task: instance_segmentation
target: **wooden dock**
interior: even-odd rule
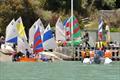
[[[84,51],[85,48],[80,48],[80,47],[74,47],[74,49],[72,49],[71,47],[59,47],[56,49],[56,52],[59,52],[69,56],[68,55],[73,57],[73,60],[78,60],[78,61],[82,59],[81,51]],[[113,47],[109,49],[112,54],[112,59],[113,61],[120,61],[120,47]],[[95,47],[92,47],[90,48],[91,51],[95,51],[96,49]],[[106,49],[108,49],[107,46]],[[72,51],[73,50],[73,51]]]

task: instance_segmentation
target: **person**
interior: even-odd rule
[[[81,61],[82,63],[85,57],[86,57],[84,49],[82,47],[81,54]]]
[[[94,57],[95,53],[93,49],[90,49],[90,63],[91,65],[94,61]]]
[[[0,39],[0,48],[1,50],[1,45],[5,43],[5,40],[3,36],[1,36]]]
[[[86,63],[84,64],[88,63],[89,65],[90,61],[90,53],[89,48],[86,48],[85,53],[85,58],[83,59],[83,63]]]
[[[12,53],[12,60],[13,62],[17,61],[17,54],[16,56],[17,52],[16,51]]]
[[[106,57],[104,63],[105,64],[110,64],[112,61],[110,58]]]
[[[28,49],[26,49],[26,57],[29,58],[30,58],[30,51],[29,53]]]
[[[89,32],[88,34],[87,30],[85,30],[85,33],[83,37],[85,43],[85,47],[90,47],[89,42],[88,44],[89,38]]]
[[[17,53],[16,51],[13,55],[13,63],[15,61],[19,61],[20,59],[24,54],[20,52]]]
[[[96,48],[98,49],[94,52],[97,54],[101,57],[105,56],[104,55],[104,53],[102,49],[103,48]]]
[[[108,58],[112,59],[112,53],[109,47],[108,49],[106,49],[104,56],[104,58]]]
[[[94,62],[97,64],[100,64],[104,59],[103,60],[104,52],[103,53],[102,48],[97,48],[97,50],[95,52]]]
[[[86,64],[90,64],[90,58],[84,58],[83,63]]]
[[[96,64],[100,64],[101,63],[100,56],[97,54],[95,54],[94,61]]]
[[[90,58],[90,52],[89,48],[86,48],[85,52],[86,58]]]
[[[40,55],[40,60],[47,62],[48,62],[48,59],[45,55],[41,54]]]

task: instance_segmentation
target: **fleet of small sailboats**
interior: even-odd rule
[[[60,16],[58,19],[55,26],[55,35],[54,35],[50,26],[50,24],[48,24],[48,25],[45,30],[42,22],[40,19],[40,18],[36,21],[35,22],[31,27],[29,30],[29,36],[28,40],[25,32],[25,28],[23,24],[22,19],[20,16],[15,22],[14,18],[9,24],[6,29],[6,37],[5,42],[10,43],[17,44],[17,49],[18,53],[19,51],[23,53],[25,53],[25,50],[28,49],[29,51],[29,52],[33,53],[35,41],[34,42],[35,38],[34,40],[35,32],[36,32],[38,27],[39,27],[40,33],[41,39],[43,47],[44,50],[55,49],[57,47],[57,43],[55,42],[59,41],[63,41],[63,42],[67,40],[66,34],[68,30],[69,32],[71,37],[72,33],[71,35],[71,31],[70,26],[71,28],[70,22],[71,16],[66,22],[64,26],[60,18]],[[77,36],[80,37],[80,33],[78,23],[76,18],[74,17],[76,16],[73,16],[74,22],[73,20],[74,25],[72,26],[74,26],[73,30],[75,27],[74,33],[78,33]],[[67,28],[68,26],[69,30]],[[39,44],[39,42],[36,43]],[[77,38],[76,36],[75,38]]]

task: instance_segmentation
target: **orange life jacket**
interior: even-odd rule
[[[90,51],[90,58],[95,56],[93,55],[95,54],[94,51]]]
[[[84,58],[86,57],[85,52],[86,51],[81,51],[81,55],[83,59]]]
[[[109,57],[107,58],[112,58],[112,54],[110,50],[107,50],[104,55],[104,58]]]

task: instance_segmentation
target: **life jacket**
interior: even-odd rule
[[[84,58],[86,57],[85,52],[86,51],[81,51],[81,55],[83,59]]]
[[[90,56],[90,52],[91,51],[87,50],[84,52],[86,53],[86,57],[89,57]]]
[[[110,50],[106,50],[105,55],[104,53],[104,58],[112,58],[112,54]]]
[[[103,42],[96,42],[97,49],[98,48],[102,48],[103,46]]]
[[[95,54],[94,51],[90,51],[90,58],[95,56],[93,55]]]

